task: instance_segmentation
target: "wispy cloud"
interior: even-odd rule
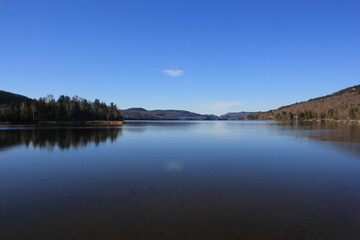
[[[224,112],[229,109],[233,107],[238,106],[243,104],[243,102],[237,101],[232,101],[228,102],[224,101],[219,101],[221,102],[217,102],[209,106],[208,105],[208,109],[212,110],[218,113],[220,112]]]
[[[166,69],[161,72],[163,73],[170,76],[177,77],[181,76],[184,72],[183,70],[177,69]]]

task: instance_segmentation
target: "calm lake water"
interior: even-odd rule
[[[323,239],[360,240],[360,125],[325,123],[294,124],[278,122],[246,121],[176,121],[154,122],[131,122],[122,127],[110,128],[64,128],[16,127],[0,126],[0,239],[32,239],[36,240],[71,239],[123,239],[130,240],[145,239],[149,240],[196,239],[296,240],[310,239],[319,240]]]

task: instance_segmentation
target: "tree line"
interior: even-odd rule
[[[61,95],[56,101],[53,95],[49,95],[38,99],[24,101],[20,103],[13,102],[8,106],[0,109],[0,121],[28,122],[41,121],[84,121],[105,120],[109,121],[118,120],[122,120],[123,118],[117,106],[113,103],[107,104],[97,99],[93,102],[77,96],[72,97]]]

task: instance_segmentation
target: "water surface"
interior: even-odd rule
[[[346,239],[360,239],[360,125],[325,123],[308,123],[304,124],[252,121],[192,121],[138,122],[134,121],[121,127],[109,128],[46,128],[19,126],[14,127],[0,126],[0,239],[184,239]]]

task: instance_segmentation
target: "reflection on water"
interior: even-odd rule
[[[292,122],[288,123],[286,122],[280,125],[282,130],[286,129],[294,130],[294,133],[301,133],[307,135],[311,138],[322,141],[347,142],[360,142],[360,124],[354,123],[348,123],[326,122]]]
[[[14,146],[21,145],[29,146],[30,145],[35,148],[51,150],[57,147],[63,150],[71,148],[86,147],[88,144],[93,143],[97,146],[101,143],[108,141],[114,142],[121,132],[121,128],[31,128],[33,129],[8,130],[10,129],[0,131],[0,151]]]
[[[360,124],[355,123],[349,124],[350,123],[324,122],[285,122],[279,125],[279,129],[286,132],[286,135],[290,133],[286,131],[290,131],[292,136],[303,138],[307,138],[311,140],[317,141],[321,141],[325,143],[329,144],[335,147],[351,153],[360,154]]]
[[[317,123],[293,123],[250,121],[195,121],[139,122],[133,121],[119,128],[86,128],[36,129],[3,127],[0,132],[0,239],[56,239],[157,239],[195,239],[199,240],[218,239],[283,240],[325,240],[329,239],[360,240],[360,173],[359,126]]]

